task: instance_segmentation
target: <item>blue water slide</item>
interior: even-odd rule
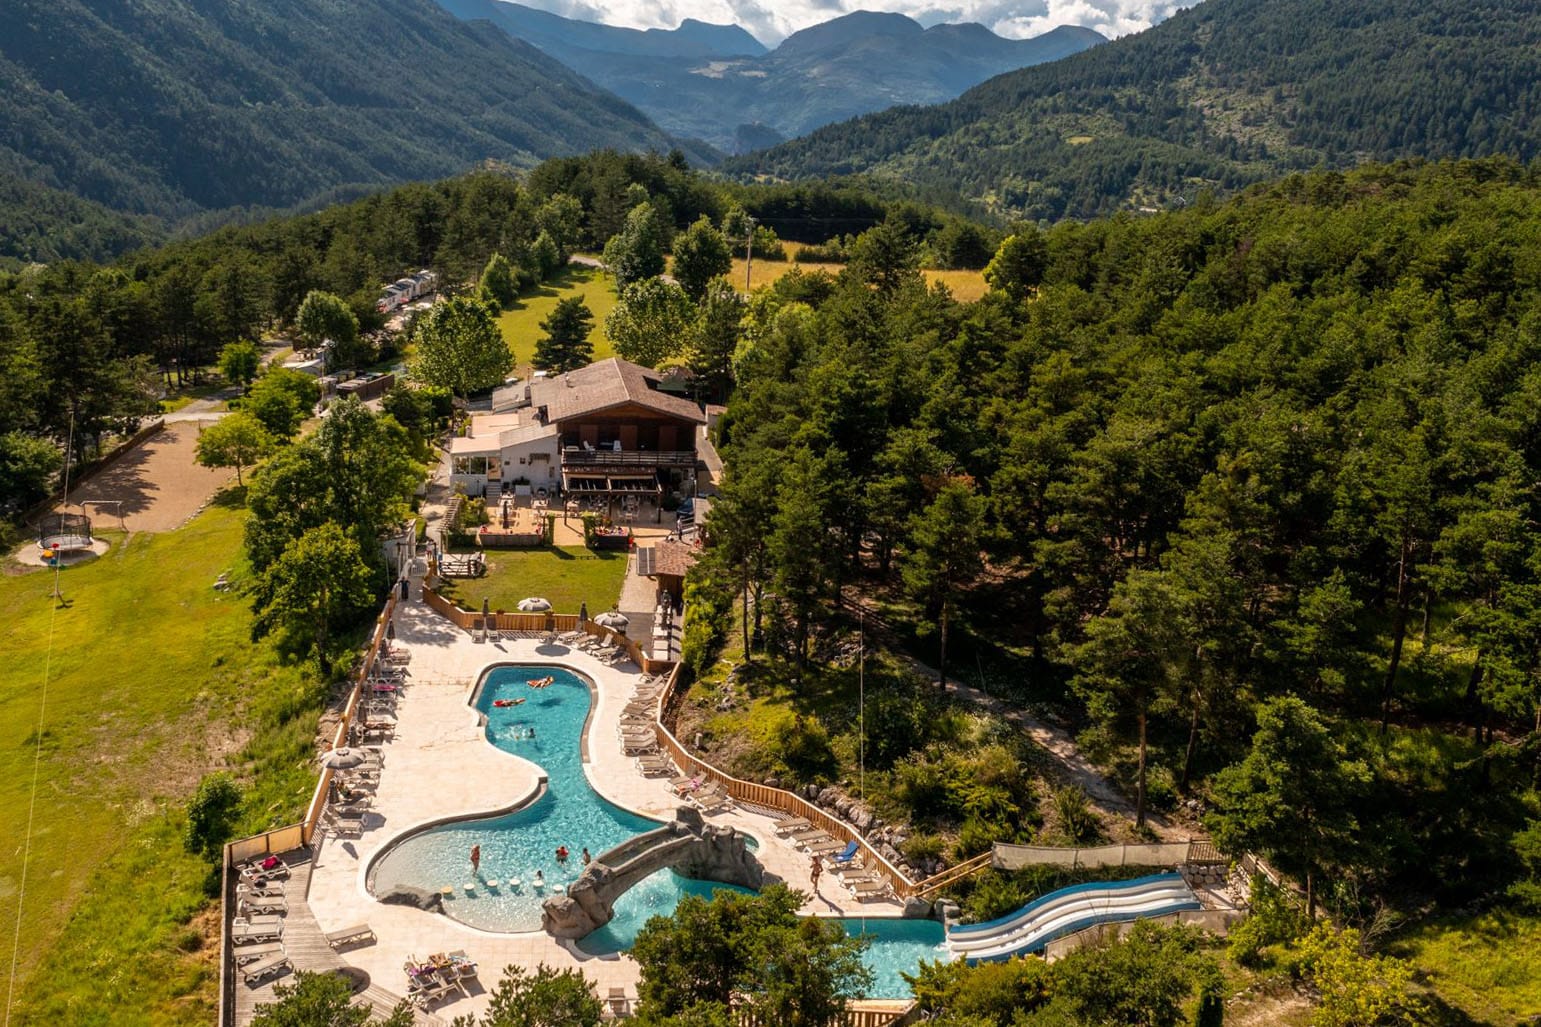
[[[1167,873],[1118,882],[1097,882],[1067,887],[1044,896],[1003,917],[984,923],[952,927],[946,944],[953,955],[974,962],[995,961],[1026,953],[1041,952],[1051,941],[1100,924],[1146,918],[1202,908],[1201,903],[1179,873]]]

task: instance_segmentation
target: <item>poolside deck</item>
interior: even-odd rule
[[[615,986],[635,995],[640,968],[626,956],[593,956],[543,933],[493,934],[477,930],[443,915],[378,902],[365,890],[364,873],[373,855],[406,830],[425,823],[504,810],[525,803],[538,789],[541,771],[535,764],[489,745],[467,701],[482,671],[491,664],[526,662],[565,665],[594,679],[599,697],[590,722],[586,772],[594,789],[614,803],[654,819],[669,820],[679,804],[666,779],[643,777],[616,740],[620,711],[632,695],[638,671],[608,667],[585,653],[528,639],[480,644],[415,599],[397,608],[395,645],[410,651],[409,682],[399,700],[395,736],[382,746],[385,756],[373,807],[365,817],[361,837],[350,840],[320,834],[314,864],[308,872],[308,910],[322,932],[364,922],[373,927],[377,942],[336,952],[316,952],[314,965],[295,956],[296,965],[309,969],[346,963],[368,971],[376,987],[405,991],[404,961],[436,952],[464,950],[480,964],[480,987],[433,1010],[444,1018],[486,1011],[491,990],[507,965],[581,969],[601,994]],[[810,894],[809,857],[773,835],[770,818],[739,809],[710,817],[710,822],[737,826],[759,838],[758,857],[769,871]],[[826,877],[802,911],[810,915],[897,915],[897,902],[858,902]],[[249,1022],[251,1001],[245,1016],[237,1015],[237,1025]]]
[[[292,868],[286,892],[290,895],[285,919],[283,945],[295,968],[316,972],[338,969],[345,965],[345,959],[330,947],[318,922],[309,906],[307,897],[313,866],[303,852],[286,854],[285,859]],[[285,973],[256,987],[246,986],[237,973],[233,990],[236,1024],[245,1024],[251,1021],[258,1005],[277,1001],[275,986],[293,984],[293,974]],[[400,991],[391,991],[372,978],[370,986],[361,993],[356,1004],[366,1005],[380,1018],[386,1018],[405,997]],[[447,1022],[440,1017],[418,1010],[414,1022],[423,1027],[443,1027]]]

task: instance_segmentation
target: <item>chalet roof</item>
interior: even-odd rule
[[[556,423],[595,414],[614,407],[635,404],[663,415],[696,423],[705,423],[705,417],[695,403],[683,397],[657,391],[661,376],[656,371],[613,357],[573,371],[530,383],[532,406],[545,409],[547,423]]]
[[[473,436],[454,438],[450,440],[450,455],[494,455],[511,447],[555,436],[557,432],[556,426],[535,422],[508,424],[499,422],[499,418],[487,418],[488,424],[477,424],[477,419],[473,419]]]

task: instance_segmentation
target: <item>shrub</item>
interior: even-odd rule
[[[1074,845],[1084,844],[1098,840],[1102,834],[1099,820],[1092,808],[1088,797],[1084,790],[1077,786],[1068,786],[1056,790],[1052,798],[1052,803],[1059,830],[1065,841]]]
[[[1231,958],[1240,965],[1255,968],[1264,963],[1263,950],[1269,946],[1289,943],[1302,936],[1309,927],[1309,921],[1288,894],[1273,885],[1260,875],[1254,875],[1251,884],[1250,915],[1229,931],[1229,949]]]
[[[912,864],[933,860],[941,856],[946,848],[946,840],[938,834],[926,832],[913,835],[907,838],[900,847],[905,858]]]
[[[804,718],[800,715],[790,721],[784,721],[777,726],[775,739],[782,762],[793,775],[803,781],[814,781],[831,777],[838,771],[838,762],[827,730],[821,721]]]
[[[220,857],[224,844],[231,838],[242,798],[240,787],[228,773],[219,772],[203,777],[193,798],[189,803],[185,842],[188,851],[197,853],[212,861]]]
[[[917,817],[934,818],[944,816],[952,810],[945,768],[921,755],[913,755],[908,759],[894,767],[893,796]]]

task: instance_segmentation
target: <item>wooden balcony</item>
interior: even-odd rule
[[[664,467],[694,468],[697,458],[693,450],[678,451],[630,450],[564,448],[561,455],[563,467],[567,469],[592,469],[597,472],[602,470],[653,469]]]

